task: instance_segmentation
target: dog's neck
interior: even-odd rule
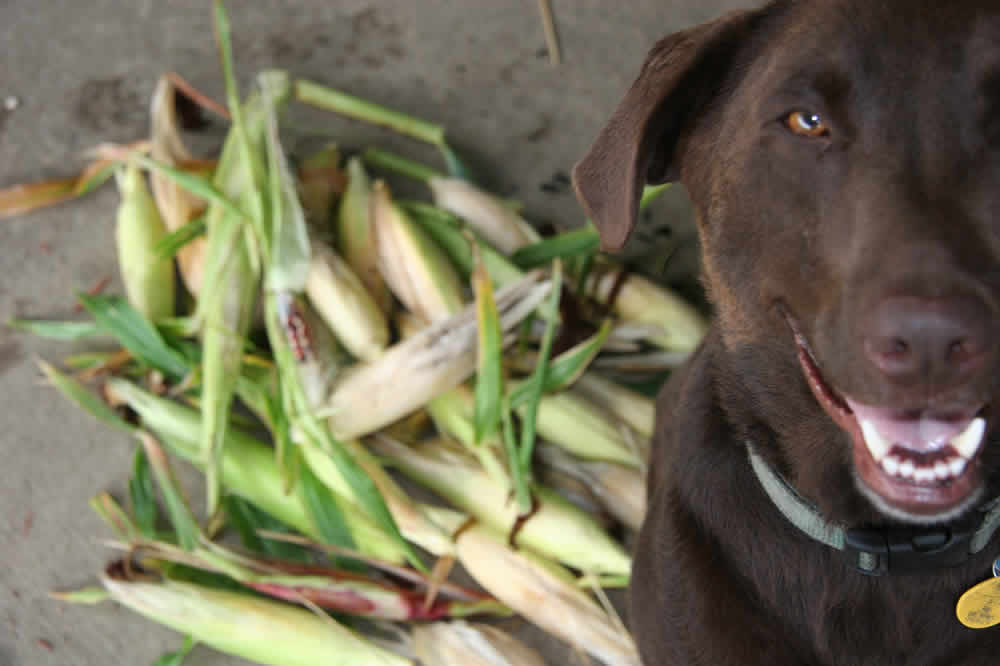
[[[938,526],[913,526],[858,528],[846,528],[828,521],[807,501],[798,494],[754,449],[748,441],[747,448],[751,467],[769,498],[786,519],[810,538],[842,552],[853,567],[863,574],[872,576],[913,573],[957,566],[984,549],[1000,527],[1000,497],[988,501],[965,518]]]

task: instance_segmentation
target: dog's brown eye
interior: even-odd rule
[[[818,114],[806,111],[796,111],[787,115],[784,120],[786,126],[793,132],[800,135],[810,137],[824,137],[829,135],[830,131],[827,125]]]

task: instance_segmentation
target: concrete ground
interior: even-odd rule
[[[279,3],[232,3],[237,67],[244,83],[261,67],[276,66],[445,124],[452,139],[496,191],[522,199],[531,219],[569,226],[579,223],[581,212],[569,190],[542,191],[581,156],[635,74],[648,47],[662,34],[700,22],[744,2],[724,0],[553,1],[565,64],[555,69],[547,61],[536,3],[528,0],[337,0],[290,0]],[[89,584],[109,554],[97,541],[109,534],[87,506],[87,499],[106,488],[121,497],[129,471],[131,442],[101,426],[41,384],[33,358],[55,359],[89,345],[45,342],[0,328],[0,617],[0,666],[148,664],[180,643],[178,636],[114,606],[72,607],[47,599],[47,591]],[[147,135],[147,102],[160,72],[175,70],[220,100],[221,80],[213,44],[208,2],[191,0],[152,1],[0,0],[0,99],[16,99],[16,109],[0,109],[0,186],[72,174],[81,164],[80,152],[102,141],[132,141]],[[111,185],[80,201],[0,223],[0,317],[73,317],[73,292],[111,277],[110,291],[120,291],[113,245],[115,189]],[[346,147],[362,147],[372,142],[433,160],[411,142],[323,114],[299,113],[293,116],[299,140],[327,132]],[[657,209],[655,223],[674,225],[674,239],[687,239],[683,193],[679,190]],[[574,663],[566,651],[528,628],[522,634],[545,650],[552,664]],[[662,255],[668,249],[651,234],[629,247],[632,253]],[[242,663],[199,648],[189,663],[203,666]],[[219,125],[195,142],[208,151],[218,146]]]

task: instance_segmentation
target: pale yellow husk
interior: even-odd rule
[[[645,516],[646,510],[646,487],[642,472],[637,469],[612,463],[579,460],[559,447],[548,444],[544,444],[537,449],[538,457],[542,464],[549,468],[554,469],[576,480],[586,487],[590,494],[598,499],[602,507],[623,524],[633,530],[638,530]]]
[[[601,660],[608,666],[640,666],[639,656],[631,636],[614,622],[595,601],[576,585],[574,580],[565,569],[544,559],[525,548],[514,550],[504,543],[503,536],[484,525],[475,525],[460,533],[456,540],[456,550],[460,563],[476,581],[501,602],[547,632]]]
[[[436,396],[454,388],[475,373],[478,342],[476,312],[471,304],[456,314],[424,328],[391,347],[375,362],[361,363],[345,371],[323,407],[318,412],[328,418],[333,435],[342,439],[358,438],[376,431],[418,409]],[[538,306],[551,289],[551,281],[541,279],[537,271],[496,293],[502,331],[506,333],[511,331]]]
[[[372,444],[378,455],[388,459],[406,475],[433,490],[483,522],[504,533],[510,533],[518,522],[519,506],[509,500],[509,488],[493,480],[474,459],[440,439],[408,446],[386,436],[376,436]],[[620,544],[613,539],[588,515],[551,490],[536,484],[533,488],[537,508],[529,519],[522,523],[515,542],[582,571],[602,574],[628,576],[631,568],[630,558]]]
[[[395,204],[388,186],[383,181],[376,181],[372,194],[373,225],[379,270],[390,289],[408,310],[430,323],[447,317],[462,309],[464,302],[463,283],[451,261],[441,248]]]
[[[524,220],[506,203],[494,196],[461,179],[445,177],[431,177],[427,183],[432,192],[435,204],[439,207],[461,218],[487,240],[494,248],[508,255],[520,248],[540,240],[540,236],[529,223]]]
[[[385,316],[360,279],[337,253],[317,239],[313,239],[311,246],[311,258],[306,286],[306,294],[313,306],[347,351],[357,358],[366,361],[374,361],[383,353],[389,342],[390,337],[388,323]]]
[[[653,436],[655,421],[655,401],[595,372],[589,371],[582,374],[573,387],[584,397],[599,405],[622,420],[647,439]]]
[[[450,622],[437,622],[415,625],[412,632],[413,649],[422,664],[437,666],[545,666],[546,662],[538,652],[495,626],[458,620]]]
[[[176,289],[172,261],[157,257],[156,246],[167,234],[167,230],[146,184],[141,170],[135,164],[129,164],[116,174],[121,200],[117,211],[116,230],[117,253],[122,280],[129,303],[147,319],[154,322],[174,315]]]
[[[669,351],[689,352],[695,349],[704,336],[708,326],[707,319],[694,307],[672,291],[638,275],[630,273],[621,281],[620,274],[624,269],[603,262],[593,270],[586,283],[586,290],[600,302],[607,302],[620,281],[612,306],[615,313],[624,320],[658,326],[659,333],[650,337],[650,342]]]

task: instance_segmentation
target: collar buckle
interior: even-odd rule
[[[914,573],[933,569],[952,567],[962,564],[970,557],[970,543],[976,531],[976,525],[969,520],[943,526],[927,528],[854,528],[845,531],[845,552],[860,573],[871,576]]]

